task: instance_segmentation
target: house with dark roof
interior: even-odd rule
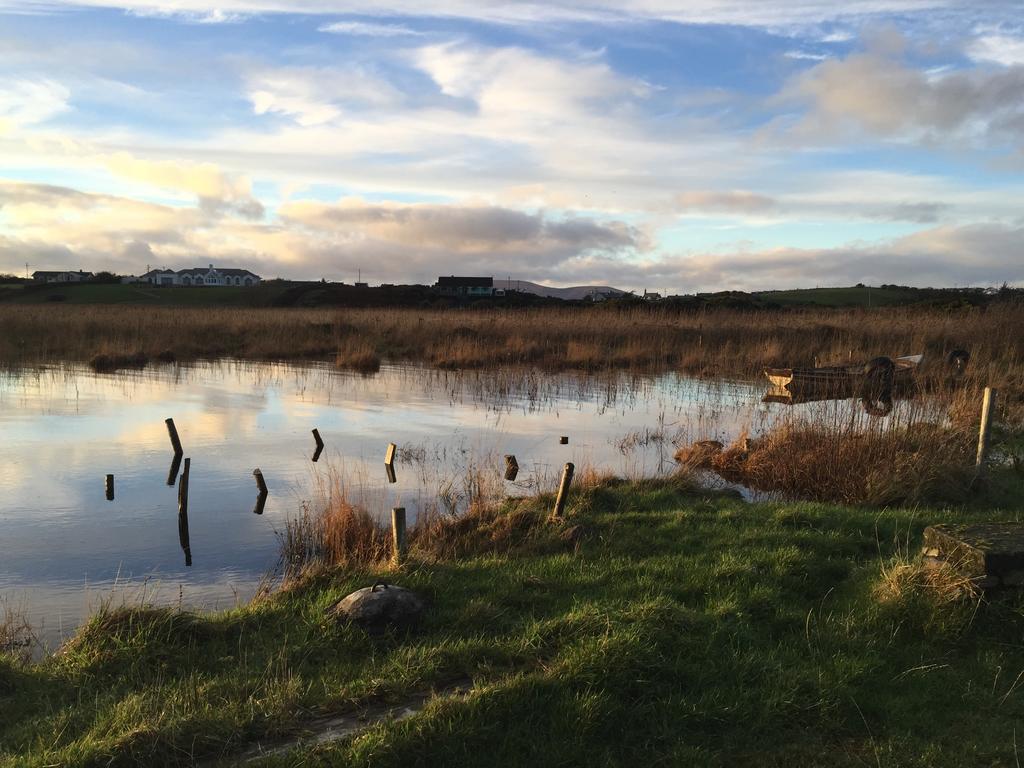
[[[437,292],[446,296],[483,297],[494,296],[493,277],[440,276],[434,287]]]
[[[246,287],[254,287],[259,285],[262,280],[260,276],[248,270],[231,268],[216,268],[211,263],[208,267],[199,267],[179,270],[159,269],[151,270],[140,277],[142,281],[157,286],[194,286],[215,287],[219,286]]]
[[[81,271],[48,271],[43,270],[33,272],[32,278],[35,283],[78,283],[87,281],[93,277],[93,273]]]

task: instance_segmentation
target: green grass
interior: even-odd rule
[[[508,553],[408,565],[403,573],[341,572],[323,574],[294,589],[234,611],[203,616],[153,609],[108,613],[93,620],[63,652],[27,669],[9,659],[0,663],[0,766],[187,765],[197,758],[229,758],[253,740],[293,734],[313,714],[350,711],[467,676],[476,684],[469,697],[436,701],[412,719],[379,725],[350,740],[292,751],[261,765],[444,766],[497,765],[912,765],[917,766],[1016,765],[1014,738],[1024,739],[1024,602],[1013,594],[978,607],[968,601],[945,604],[917,589],[883,601],[876,594],[883,566],[917,549],[922,528],[932,522],[1019,519],[1020,511],[856,509],[805,503],[750,504],[668,481],[601,485],[574,495],[569,523],[587,531],[578,551],[565,546],[554,526]],[[383,574],[426,595],[432,604],[422,633],[373,641],[357,629],[328,622],[324,612],[335,600]],[[538,522],[546,509],[544,500],[533,508]]]
[[[764,292],[757,296],[780,305],[810,305],[839,308],[852,307],[866,307],[901,306],[921,301],[926,297],[925,292],[917,289],[866,287],[834,287],[830,288],[800,289]]]

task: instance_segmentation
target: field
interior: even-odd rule
[[[613,765],[628,762],[662,765],[1016,765],[1015,730],[1024,716],[1022,600],[1013,594],[985,602],[956,581],[931,581],[910,563],[922,526],[945,520],[1019,519],[1019,513],[979,505],[958,510],[840,508],[808,503],[747,504],[675,481],[625,484],[605,480],[575,494],[565,524],[545,521],[551,499],[506,503],[499,516],[480,518],[474,548],[456,559],[419,549],[399,572],[383,564],[320,569],[285,590],[231,612],[202,616],[156,608],[109,609],[93,620],[63,652],[29,668],[8,657],[0,662],[0,764],[7,766],[186,765],[230,759],[259,741],[268,746],[301,734],[317,715],[361,711],[460,683],[469,693],[440,695],[409,721],[384,721],[351,738],[319,746],[300,746],[256,765]],[[419,591],[432,601],[422,632],[374,640],[325,616],[333,601],[381,577]]]

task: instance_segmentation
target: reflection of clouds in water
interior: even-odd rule
[[[6,440],[0,447],[0,518],[5,524],[0,553],[4,568],[0,589],[30,588],[45,603],[69,584],[75,589],[85,582],[110,584],[117,573],[135,579],[150,577],[204,595],[209,583],[251,587],[277,560],[278,532],[335,469],[345,477],[348,493],[383,516],[392,506],[406,506],[412,513],[437,499],[439,487],[464,494],[468,475],[478,470],[515,494],[552,486],[565,461],[636,477],[665,470],[666,442],[640,441],[623,452],[623,436],[652,429],[698,435],[738,431],[755,414],[761,389],[749,385],[705,382],[676,376],[543,374],[531,371],[443,372],[408,366],[384,366],[376,377],[336,371],[324,364],[304,366],[224,361],[98,376],[78,366],[53,367],[0,377],[0,425]],[[163,419],[173,417],[192,465],[189,520],[194,566],[186,570],[177,538],[175,489],[165,484],[172,453]],[[423,447],[421,462],[399,463],[396,485],[385,482],[383,455],[387,443]],[[259,466],[271,491],[263,516],[252,515],[256,494],[252,471]],[[500,476],[506,453],[517,455],[521,469],[516,485],[505,485]],[[314,425],[327,444],[319,465],[311,464]],[[112,503],[104,499],[102,478],[108,471],[116,475],[117,497]],[[82,614],[64,599],[53,604],[66,616]],[[568,447],[557,444],[560,434],[571,435]]]

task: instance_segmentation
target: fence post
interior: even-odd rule
[[[108,501],[113,501],[115,496],[114,485],[114,474],[107,474],[105,478],[105,494]]]
[[[392,516],[393,560],[396,565],[401,565],[405,558],[407,548],[406,525],[406,510],[402,507],[397,507],[392,509]]]
[[[565,505],[567,501],[568,493],[574,472],[574,464],[570,462],[565,464],[562,475],[553,512],[553,517],[560,519],[563,515]]]
[[[268,489],[261,471],[258,467],[252,471],[257,485],[259,494],[264,495],[268,493]]]
[[[316,445],[316,449],[311,461],[317,462],[324,448],[324,443],[317,428],[313,428],[312,432]]]
[[[172,445],[174,451],[176,455],[183,454],[183,449],[174,423],[173,418],[166,418],[165,422]]]
[[[982,472],[989,446],[991,422],[996,402],[997,390],[987,386],[984,391],[976,461],[976,469],[978,473]]]
[[[185,556],[185,567],[192,567],[192,561],[188,523],[188,498],[189,488],[190,458],[185,458],[178,489],[178,517],[179,541]]]

